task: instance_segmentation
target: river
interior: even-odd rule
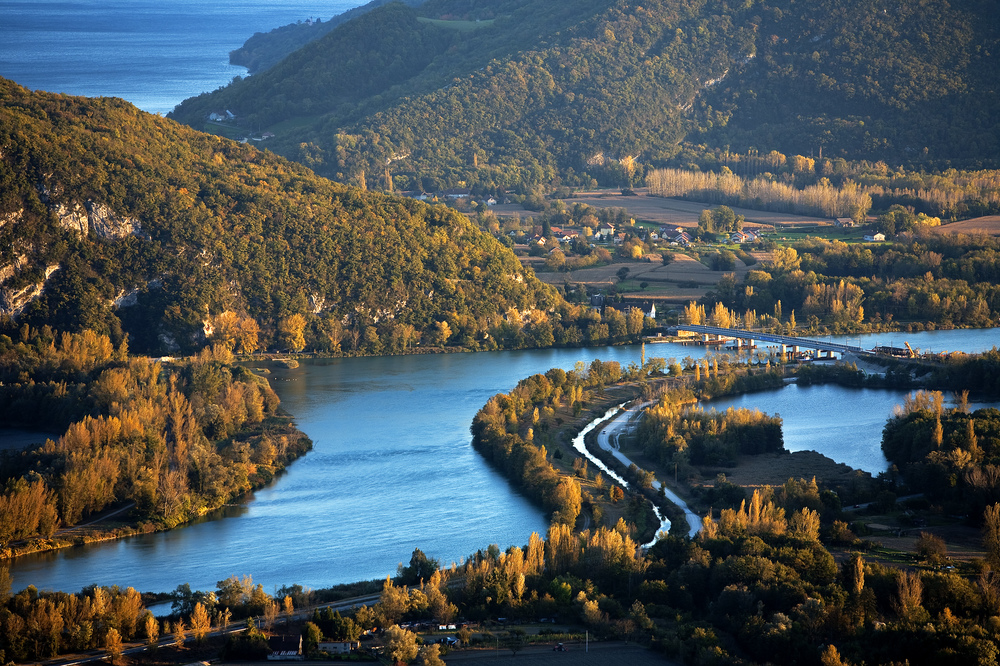
[[[209,519],[177,530],[19,558],[10,565],[15,590],[32,583],[41,589],[76,591],[89,584],[133,586],[144,591],[168,591],[185,582],[195,589],[210,589],[229,575],[250,575],[268,591],[295,582],[311,588],[393,575],[399,562],[407,562],[415,546],[448,565],[488,545],[524,545],[532,532],[544,533],[547,523],[541,512],[518,495],[471,449],[469,427],[476,411],[495,393],[509,391],[520,379],[556,366],[568,369],[596,358],[627,364],[641,360],[639,346],[581,349],[555,349],[489,353],[341,359],[275,371],[269,376],[285,407],[315,443],[314,450],[290,466],[287,472],[242,504],[228,508]],[[812,448],[869,471],[879,471],[878,434],[901,394],[830,387],[792,387],[738,398],[767,412],[780,412],[785,422],[785,443],[789,449]],[[938,332],[891,336],[897,343],[904,338],[917,348],[980,351],[998,343],[997,329]],[[824,448],[817,433],[842,427],[840,439],[852,441],[864,434],[863,451],[856,456]],[[702,357],[704,348],[668,344],[646,344],[646,356]],[[793,408],[795,397],[823,390],[816,409]],[[875,394],[887,394],[884,402],[874,403]],[[882,345],[890,336],[874,336]],[[808,427],[796,426],[798,415]]]

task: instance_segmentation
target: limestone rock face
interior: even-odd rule
[[[5,315],[15,319],[29,303],[37,298],[43,293],[46,283],[51,275],[61,267],[58,263],[46,267],[44,280],[38,283],[28,285],[19,289],[8,289],[0,287],[0,315]]]
[[[138,221],[132,218],[116,215],[108,206],[98,203],[88,201],[86,205],[88,221],[98,237],[106,239],[120,239],[137,233],[141,227]]]
[[[76,233],[85,238],[89,232],[89,220],[85,209],[78,204],[73,204],[72,207],[60,203],[53,206],[53,210],[58,218],[60,227]]]
[[[27,264],[27,257],[24,255],[16,255],[11,263],[0,265],[0,285],[1,285],[16,274],[17,272]]]
[[[23,217],[24,210],[22,207],[21,209],[4,214],[0,213],[0,229],[8,224],[17,224]]]
[[[89,200],[82,206],[78,203],[64,203],[52,201],[53,196],[58,196],[59,188],[51,190],[41,184],[37,185],[42,201],[47,204],[56,215],[60,227],[76,233],[83,237],[88,236],[91,228],[99,238],[115,240],[131,235],[141,235],[141,223],[134,218],[117,215],[109,206]],[[5,222],[0,218],[0,227]]]

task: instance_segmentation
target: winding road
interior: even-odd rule
[[[644,409],[652,403],[646,402],[634,404],[627,408],[622,409],[618,416],[606,424],[597,437],[598,445],[604,450],[609,452],[627,468],[633,462],[619,450],[618,438],[624,433],[634,428]],[[664,486],[663,491],[666,497],[684,511],[689,528],[688,535],[694,537],[702,527],[702,520],[697,514],[693,513],[685,502],[671,490]],[[656,490],[661,490],[661,482],[654,479],[652,483]],[[614,412],[609,412],[604,418]],[[620,479],[616,474],[615,478]]]

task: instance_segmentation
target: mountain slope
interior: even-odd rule
[[[553,3],[519,1],[429,0],[418,8],[384,7],[365,15],[370,27],[408,12],[412,19],[395,33],[391,52],[425,43],[428,26],[439,28],[444,49],[408,63],[407,78],[386,79],[382,57],[374,67],[343,53],[352,42],[365,41],[365,26],[352,20],[264,73],[178,106],[177,119],[201,128],[209,111],[232,108],[246,128],[273,127],[273,149],[342,182],[383,171],[388,160],[397,187],[465,184],[486,189],[559,182],[589,184],[592,175],[612,184],[624,181],[620,158],[631,156],[652,167],[715,148],[776,150],[807,155],[823,147],[827,156],[917,163],[995,166],[1000,124],[994,112],[998,80],[998,25],[992,4],[978,0],[928,0],[917,6],[885,0],[819,0],[805,5],[791,0],[653,0],[646,2],[583,0]],[[325,71],[386,84],[340,96],[307,71]],[[368,42],[378,51],[376,32],[367,31]]]
[[[144,113],[119,99],[88,99],[31,92],[0,78],[0,304],[3,327],[49,324],[65,330],[91,329],[118,337],[129,332],[131,347],[144,351],[197,348],[214,327],[260,328],[261,345],[320,347],[378,353],[397,351],[425,341],[478,347],[509,310],[527,313],[558,301],[558,296],[522,268],[512,253],[454,211],[337,185],[268,152],[197,132],[166,119]]]
[[[701,139],[717,145],[756,145],[801,152],[823,149],[828,156],[844,154],[897,161],[919,161],[995,167],[1000,153],[1000,124],[995,110],[1000,102],[1000,24],[995,3],[976,0],[910,3],[882,0],[875,2],[774,3],[760,14],[756,59],[727,78],[705,100],[729,118],[728,126],[709,129]]]
[[[276,28],[266,33],[256,33],[245,42],[240,48],[230,52],[230,64],[246,67],[251,75],[270,68],[306,44],[324,36],[338,26],[381,6],[395,2],[402,2],[410,6],[417,6],[424,0],[372,0],[366,4],[353,8],[333,17],[329,21],[302,22],[294,23]]]

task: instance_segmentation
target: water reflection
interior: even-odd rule
[[[532,532],[545,533],[547,518],[518,494],[473,451],[468,430],[476,411],[494,394],[511,390],[520,379],[553,367],[572,369],[576,362],[590,363],[595,357],[627,364],[641,361],[640,346],[325,360],[291,369],[274,369],[268,376],[287,409],[314,442],[314,450],[290,466],[289,471],[245,502],[181,529],[14,560],[11,567],[15,590],[32,583],[42,589],[77,591],[89,584],[133,586],[144,591],[169,591],[186,582],[196,589],[210,589],[230,575],[250,575],[270,592],[279,586],[298,583],[311,588],[387,576],[417,547],[448,564],[489,545],[524,545]],[[840,461],[875,473],[886,467],[878,445],[882,426],[903,393],[823,387],[791,387],[734,399],[784,418],[786,447],[816,449]],[[976,350],[993,346],[997,331],[958,331],[906,335],[912,346]],[[646,356],[703,358],[704,347],[649,343]]]

